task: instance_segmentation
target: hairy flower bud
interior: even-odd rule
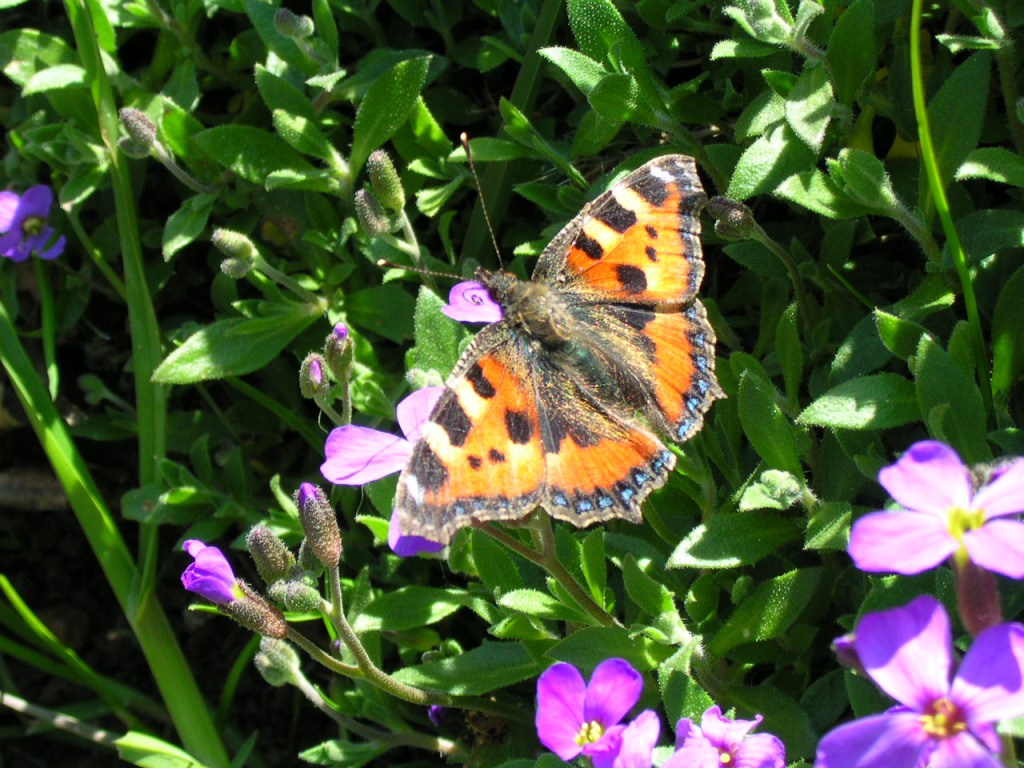
[[[137,144],[148,148],[152,146],[156,140],[157,134],[156,126],[150,118],[139,110],[132,108],[122,108],[118,114],[122,125],[128,137]]]
[[[288,611],[303,613],[319,611],[323,605],[323,599],[319,591],[302,577],[278,581],[268,589],[269,596],[276,602],[283,604]]]
[[[388,154],[383,150],[378,149],[371,153],[367,161],[367,172],[372,193],[383,206],[397,213],[402,211],[405,205],[405,193],[398,173]]]
[[[297,495],[300,519],[306,538],[307,545],[325,568],[333,568],[337,566],[341,556],[342,542],[336,516],[323,491],[318,487],[310,483],[302,483]]]
[[[278,31],[286,37],[294,39],[304,39],[312,35],[315,30],[314,22],[310,17],[296,14],[284,8],[279,8],[274,14],[274,24]]]
[[[242,581],[238,583],[245,597],[220,606],[221,610],[245,628],[265,636],[280,638],[287,636],[288,630],[287,623],[281,611],[272,605],[263,597]]]
[[[233,230],[222,228],[216,228],[211,235],[211,243],[222,253],[227,257],[221,266],[222,270],[231,277],[243,277],[251,268],[257,252],[254,244],[246,235]],[[230,261],[231,265],[226,264]]]
[[[706,208],[707,212],[716,219],[715,232],[724,239],[732,241],[748,239],[757,225],[749,208],[740,202],[721,196],[717,196],[710,199]]]
[[[265,525],[257,525],[251,529],[246,539],[247,545],[258,572],[265,583],[270,584],[287,577],[291,569],[295,564],[295,557],[284,542]]]
[[[366,189],[360,189],[355,193],[354,202],[358,220],[361,227],[367,235],[374,237],[389,233],[391,229],[391,223],[376,197]]]
[[[326,376],[324,359],[320,354],[315,352],[307,355],[300,366],[299,383],[300,391],[303,397],[310,399],[326,393],[330,386]]]
[[[272,686],[278,687],[291,683],[301,676],[299,656],[290,644],[282,640],[264,636],[261,640],[259,650],[254,658],[254,665],[265,681]]]
[[[326,338],[324,348],[324,356],[328,369],[335,380],[342,383],[348,382],[353,358],[354,346],[347,326],[343,323],[338,323]]]

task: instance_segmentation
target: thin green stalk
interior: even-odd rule
[[[913,0],[910,33],[911,76],[915,117],[917,121],[922,158],[930,190],[942,227],[947,239],[947,244],[961,284],[982,398],[990,424],[994,422],[994,411],[988,358],[973,286],[965,255],[954,224],[945,191],[945,183],[940,175],[932,138],[925,99],[925,87],[921,63],[921,21],[923,0]]]
[[[56,362],[55,340],[56,334],[56,329],[53,294],[48,268],[41,260],[35,259],[34,262],[36,279],[39,291],[41,312],[41,339],[45,364],[50,397],[56,400],[59,389],[59,369]]]
[[[0,301],[0,361],[31,425],[66,494],[69,503],[99,564],[136,636],[181,739],[187,749],[208,764],[219,768],[230,763],[193,677],[160,604],[156,599],[137,604],[135,588],[139,574],[138,569],[76,446],[20,342],[6,307]]]

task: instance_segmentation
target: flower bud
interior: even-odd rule
[[[292,579],[277,581],[268,589],[269,596],[276,602],[283,604],[288,611],[303,613],[315,612],[321,610],[323,606],[323,599],[319,591],[301,577]]]
[[[287,623],[281,611],[272,605],[263,597],[243,582],[238,582],[244,597],[221,606],[221,610],[245,628],[265,636],[280,638],[286,637],[288,631]]]
[[[309,399],[325,394],[330,386],[325,373],[325,361],[319,353],[309,353],[300,366],[299,385],[302,396]]]
[[[342,542],[336,516],[323,491],[318,487],[310,483],[302,483],[299,488],[297,499],[301,524],[306,535],[306,544],[325,568],[335,568],[338,564],[342,550]]]
[[[227,257],[251,263],[256,255],[256,248],[253,242],[245,235],[236,231],[224,228],[216,228],[211,235],[211,243]]]
[[[296,14],[284,8],[280,8],[275,12],[274,19],[275,28],[285,37],[300,40],[311,36],[315,30],[314,22],[310,17]]]
[[[371,153],[367,161],[367,169],[370,186],[373,194],[383,206],[397,213],[403,210],[405,203],[405,193],[399,176],[388,154],[383,150],[378,149]]]
[[[118,139],[117,145],[119,150],[125,155],[133,159],[142,159],[148,157],[150,153],[149,146],[136,141],[127,136],[123,136]]]
[[[301,677],[300,662],[299,656],[290,644],[282,640],[264,636],[260,642],[260,648],[254,658],[254,665],[265,681],[272,686],[278,687],[288,684]]]
[[[156,127],[152,120],[141,111],[133,108],[122,108],[118,114],[122,125],[128,137],[138,145],[146,147],[148,154],[148,148],[152,146],[156,140],[157,134]]]
[[[375,237],[389,233],[391,229],[391,223],[376,197],[366,189],[360,189],[355,193],[354,202],[357,217],[361,227],[368,236]]]
[[[354,347],[348,328],[344,323],[338,323],[326,338],[324,348],[324,356],[328,369],[335,380],[344,383],[348,381],[352,363]]]
[[[721,196],[717,196],[710,199],[706,207],[707,212],[715,219],[715,232],[724,239],[731,241],[749,239],[754,229],[757,225],[749,208],[740,202]]]
[[[856,648],[855,635],[852,633],[836,638],[833,642],[832,649],[840,665],[866,676],[866,673]]]
[[[258,572],[265,583],[270,584],[288,577],[290,570],[295,564],[295,558],[282,539],[275,534],[265,525],[257,525],[251,529],[246,539],[247,545]]]
[[[206,544],[198,540],[186,540],[183,545],[183,550],[194,558],[194,562],[187,567],[181,578],[184,588],[218,605],[225,605],[244,597],[241,584],[235,576],[229,562],[220,549]]]
[[[298,555],[298,565],[302,568],[304,572],[318,578],[323,570],[323,566],[310,546],[308,540],[304,538],[300,544]]]

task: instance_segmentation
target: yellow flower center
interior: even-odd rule
[[[920,720],[923,730],[928,734],[939,739],[945,739],[964,731],[967,727],[962,714],[953,702],[945,698],[935,700],[925,714],[921,715]]]
[[[595,743],[603,736],[604,730],[602,724],[595,720],[583,724],[580,729],[575,738],[576,744],[582,747],[590,743]]]
[[[721,765],[726,766],[732,763],[732,755],[727,752],[721,752],[720,755],[719,761]]]
[[[37,216],[27,216],[22,223],[22,230],[25,236],[33,236],[39,234],[45,226],[46,222],[44,218]]]

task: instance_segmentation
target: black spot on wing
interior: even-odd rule
[[[621,205],[614,197],[610,197],[595,213],[595,217],[620,234],[625,232],[637,223],[637,217],[635,212]]]
[[[632,265],[624,264],[615,264],[615,273],[623,289],[628,293],[639,294],[647,290],[648,285],[646,276],[643,270]]]
[[[529,442],[532,436],[532,428],[527,415],[523,412],[511,410],[507,410],[504,415],[507,433],[512,442],[516,444],[525,444]]]
[[[506,456],[501,452],[493,448],[489,450],[488,455],[489,460],[493,463],[502,463],[506,461]]]
[[[452,446],[464,446],[469,431],[472,427],[472,423],[459,402],[457,398],[452,398],[437,414],[435,418],[436,422],[446,433]]]
[[[640,307],[634,307],[615,307],[611,308],[612,313],[619,319],[631,328],[642,331],[647,325],[655,319],[656,313],[652,310]]]
[[[474,363],[469,369],[466,374],[466,378],[470,383],[477,395],[485,399],[490,399],[496,394],[496,390],[490,381],[486,377],[479,363]]]
[[[652,246],[647,246],[645,249],[645,253],[648,259],[652,262],[658,262],[657,254],[657,250]]]
[[[645,228],[647,235],[652,239],[658,239],[658,232],[656,228],[650,225],[646,225]]]
[[[445,485],[448,479],[448,472],[444,465],[430,447],[424,442],[418,446],[412,458],[411,465],[412,473],[421,487],[427,491],[437,491]]]
[[[475,470],[481,468],[483,461],[479,456],[473,455],[468,456],[468,462],[471,468]]]
[[[586,233],[581,231],[578,236],[574,245],[590,258],[596,261],[602,258],[604,254],[604,250],[600,243],[587,235]]]
[[[659,207],[663,205],[669,195],[669,190],[665,181],[653,174],[647,174],[638,180],[633,189],[647,202],[654,206]]]

